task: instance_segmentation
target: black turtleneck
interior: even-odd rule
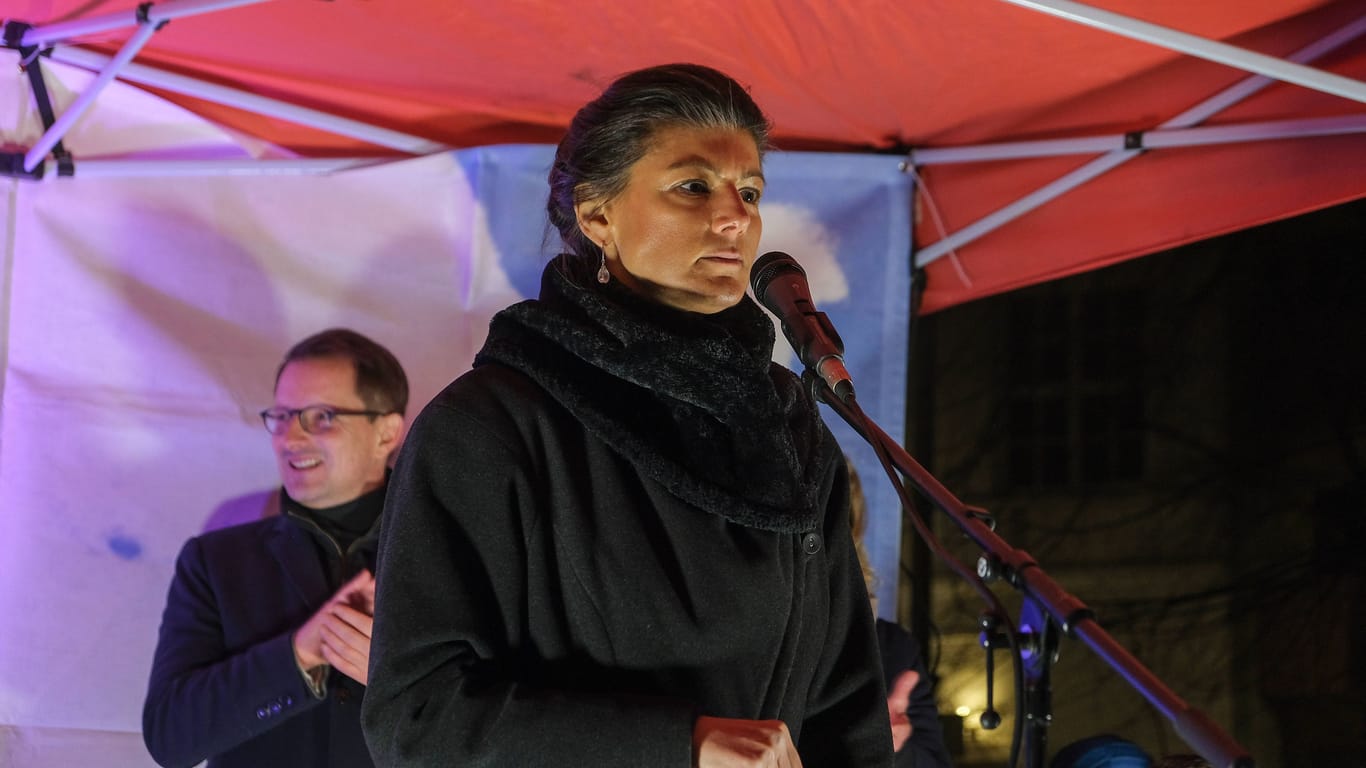
[[[336,587],[362,567],[374,569],[375,540],[378,532],[380,515],[383,509],[387,480],[385,484],[348,502],[320,509],[309,508],[292,499],[286,490],[281,489],[282,511],[295,520],[317,540],[324,562],[333,565],[328,569]]]

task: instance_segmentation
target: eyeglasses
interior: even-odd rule
[[[344,409],[326,405],[311,405],[303,408],[294,409],[278,407],[262,410],[260,415],[267,430],[273,435],[280,435],[286,432],[292,419],[297,415],[303,430],[310,434],[323,434],[334,428],[334,420],[339,416],[366,416],[372,418],[384,415],[381,411]]]

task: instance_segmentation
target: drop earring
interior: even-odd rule
[[[606,264],[606,260],[605,247],[600,247],[600,265],[596,275],[597,281],[601,284],[606,284],[611,280],[611,275]]]

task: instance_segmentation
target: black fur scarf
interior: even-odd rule
[[[774,334],[772,322],[748,295],[735,307],[711,315],[682,311],[641,298],[614,281],[600,286],[593,277],[597,267],[571,256],[560,256],[545,267],[540,298],[521,302],[497,313],[474,366],[496,361],[523,372],[539,384],[599,438],[679,498],[743,526],[786,533],[809,531],[818,526],[821,476],[834,447],[813,403],[792,371],[771,362]]]

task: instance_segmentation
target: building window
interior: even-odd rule
[[[1143,302],[1138,291],[1103,289],[1071,283],[1040,286],[1013,297],[1009,309],[1007,402],[1008,452],[1006,476],[1011,489],[1073,488],[1140,480],[1144,471]]]

